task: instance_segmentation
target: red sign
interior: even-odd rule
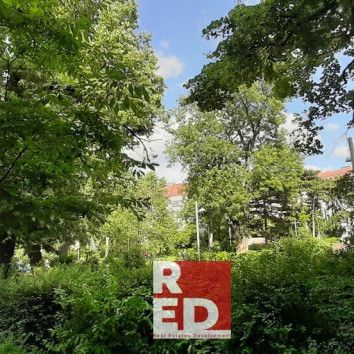
[[[154,262],[154,279],[153,283],[154,301],[154,339],[198,338],[214,339],[231,339],[231,262],[196,262],[182,261],[180,262]]]

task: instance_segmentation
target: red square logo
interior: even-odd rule
[[[199,338],[210,339],[231,339],[231,262],[197,262],[181,261],[179,262],[154,262],[153,286],[154,298],[153,310],[154,334],[154,339],[173,339],[186,338],[195,339]]]

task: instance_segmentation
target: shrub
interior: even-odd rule
[[[353,270],[354,253],[349,251],[333,254],[330,242],[313,239],[288,239],[282,240],[266,250],[239,255],[204,253],[205,259],[231,259],[233,263],[233,308],[232,312],[233,336],[230,341],[173,341],[152,339],[152,270],[150,265],[139,268],[126,269],[121,261],[104,263],[95,270],[88,266],[65,266],[45,272],[41,271],[33,275],[24,275],[4,281],[0,285],[4,290],[0,295],[0,331],[8,328],[16,339],[27,335],[25,342],[26,350],[41,349],[48,353],[179,353],[352,353],[354,314],[353,306],[354,294]]]
[[[24,354],[28,353],[19,345],[15,343],[15,342],[11,336],[10,337],[4,334],[5,333],[1,334],[0,332],[0,354]]]
[[[128,252],[124,252],[123,254],[124,264],[126,268],[140,268],[144,266],[145,265],[145,261],[142,252],[139,248],[133,248]]]
[[[354,297],[353,266],[353,254],[334,255],[328,242],[319,241],[314,239],[285,239],[277,243],[273,249],[255,253],[251,252],[238,258],[234,267],[233,282],[233,339],[229,342],[228,351],[238,353],[247,352],[272,353],[350,353],[354,338],[352,330],[354,321],[353,301]]]
[[[50,349],[62,353],[108,353],[124,351],[137,353],[147,345],[151,328],[149,324],[151,311],[150,288],[150,276],[146,276],[147,270],[139,271],[125,271],[121,269],[117,273],[108,269],[100,271],[89,280],[76,284],[69,292],[61,289],[57,292],[58,301],[63,309],[59,317],[60,325],[55,328],[53,333],[58,340],[57,344],[53,345]]]
[[[263,250],[269,247],[268,245],[264,244],[253,244],[248,247],[249,251],[258,251]]]
[[[73,288],[76,283],[83,283],[85,278],[91,274],[84,266],[63,266],[46,271],[38,269],[35,274],[26,274],[19,277],[12,277],[8,280],[0,279],[0,287],[2,290],[0,294],[0,331],[9,331],[18,338],[26,337],[25,343],[28,348],[40,348],[45,349],[48,343],[51,339],[51,330],[57,325],[57,315],[62,309],[60,305],[57,301],[57,294],[58,289],[68,289]]]

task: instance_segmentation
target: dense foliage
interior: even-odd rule
[[[221,40],[217,48],[210,56],[211,62],[204,67],[201,73],[189,82],[187,86],[191,91],[189,101],[197,101],[201,108],[209,110],[221,108],[234,92],[238,92],[240,85],[251,84],[259,79],[263,79],[274,84],[275,92],[280,98],[303,97],[310,107],[305,118],[300,119],[303,134],[299,135],[298,146],[309,152],[318,152],[322,147],[316,136],[319,130],[314,120],[330,117],[335,113],[352,111],[354,99],[352,87],[354,68],[354,50],[353,45],[354,25],[354,6],[352,0],[265,0],[253,5],[238,4],[226,16],[212,22],[203,32],[206,37]],[[349,118],[349,125],[353,124],[353,120]]]
[[[173,253],[180,246],[189,242],[188,236],[184,233],[168,210],[168,200],[166,196],[166,184],[163,179],[158,179],[155,173],[150,173],[143,177],[130,189],[125,190],[127,195],[132,194],[132,198],[141,199],[145,199],[147,203],[147,208],[138,215],[131,210],[120,208],[116,210],[108,217],[106,222],[101,229],[101,234],[103,238],[109,237],[109,241],[112,245],[110,252],[113,258],[122,254],[131,254],[132,251],[139,252],[149,258]]]
[[[179,162],[188,171],[184,215],[175,216],[166,196],[166,181],[144,171],[155,167],[145,143],[153,132],[155,119],[162,113],[163,79],[157,76],[157,58],[150,44],[150,35],[138,32],[137,1],[130,0],[0,0],[0,354],[80,353],[84,354],[137,353],[216,353],[266,353],[348,354],[352,352],[354,341],[354,284],[353,219],[354,187],[352,174],[331,182],[320,180],[316,171],[304,171],[302,151],[318,152],[321,143],[314,137],[321,128],[313,120],[353,109],[353,34],[354,6],[352,0],[265,0],[251,6],[238,4],[227,16],[209,25],[204,34],[221,40],[201,74],[189,82],[190,95],[180,107],[166,116],[172,139],[169,151],[172,162]],[[198,260],[195,247],[195,211],[199,206],[203,260],[228,260],[232,262],[232,339],[212,341],[192,340],[153,340],[152,260]],[[301,128],[300,140],[290,139],[285,128],[284,99],[301,95],[310,105],[306,119],[297,118]],[[252,236],[259,237],[248,253],[235,252],[239,242]],[[139,150],[145,155],[138,161]]]
[[[72,240],[79,235],[81,222],[85,219],[99,221],[116,204],[134,207],[134,201],[115,191],[127,181],[123,178],[125,171],[154,166],[148,161],[139,162],[129,157],[128,151],[138,144],[141,135],[150,135],[153,129],[153,119],[159,108],[163,82],[155,74],[157,60],[150,46],[148,36],[137,33],[137,14],[135,1],[39,1],[0,1],[0,70],[2,78],[0,85],[0,226],[0,264],[9,264],[16,242],[24,245],[34,265],[41,260],[40,248],[58,240]]]
[[[330,243],[313,239],[295,239],[289,238],[264,251],[232,256],[233,268],[233,338],[229,341],[152,341],[152,306],[151,289],[152,275],[150,266],[145,266],[140,269],[125,270],[121,265],[105,264],[95,269],[85,265],[73,265],[1,281],[0,308],[0,330],[3,336],[11,330],[13,345],[7,339],[0,347],[4,348],[21,344],[26,351],[37,349],[47,353],[110,353],[123,351],[127,353],[227,353],[299,353],[349,353],[354,339],[351,329],[354,321],[353,304],[354,287],[353,252],[333,254]],[[219,259],[225,259],[225,255],[221,253]]]
[[[188,197],[190,201],[198,201],[205,210],[203,217],[204,223],[220,242],[226,244],[227,230],[231,226],[234,241],[238,242],[249,235],[263,236],[269,239],[288,235],[292,220],[296,217],[299,210],[298,199],[302,183],[303,165],[300,154],[287,143],[286,132],[282,125],[285,121],[282,102],[275,98],[271,88],[262,82],[258,82],[251,87],[241,86],[239,92],[228,101],[223,109],[210,112],[201,112],[196,105],[186,105],[171,114],[169,125],[172,139],[169,149],[171,160],[180,162],[188,172]]]

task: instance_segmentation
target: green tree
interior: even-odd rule
[[[254,154],[252,177],[252,190],[253,198],[251,207],[252,213],[255,218],[255,229],[262,230],[262,234],[268,239],[277,235],[285,236],[289,234],[291,223],[297,216],[299,196],[301,191],[301,178],[303,174],[303,162],[298,153],[286,146],[280,147],[276,147],[268,145],[264,145],[261,149]],[[258,218],[262,219],[263,225],[257,225]]]
[[[183,105],[171,114],[169,129],[174,138],[172,146],[168,150],[172,160],[180,162],[184,168],[188,168],[189,176],[197,176],[204,171],[215,166],[221,166],[233,163],[238,163],[249,169],[250,155],[263,144],[268,143],[276,144],[284,139],[284,133],[280,127],[285,121],[282,102],[274,98],[271,88],[260,81],[248,88],[243,85],[225,105],[224,109],[208,113],[200,111],[196,105]]]
[[[340,220],[346,222],[348,226],[349,235],[351,238],[351,244],[354,245],[354,207],[353,209],[354,201],[354,178],[353,174],[347,174],[336,181],[333,189],[332,190],[332,197],[338,200],[340,204],[342,213],[340,215]]]
[[[307,221],[304,225],[306,229],[311,231],[313,237],[317,237],[321,236],[320,224],[323,220],[328,218],[328,216],[322,213],[321,203],[326,203],[326,208],[331,214],[335,214],[340,210],[337,210],[334,202],[332,190],[334,186],[333,180],[323,180],[318,177],[319,171],[305,170],[302,179],[302,188],[305,194],[302,199],[302,208],[308,216]]]
[[[135,2],[128,0],[119,2],[107,0],[98,2],[76,1],[9,1],[0,1],[0,69],[3,79],[0,84],[0,221],[0,264],[8,264],[11,259],[16,242],[32,245],[36,252],[35,262],[39,259],[40,245],[54,238],[73,238],[70,228],[86,218],[101,219],[110,208],[117,204],[132,205],[132,200],[113,192],[124,183],[124,172],[154,166],[148,161],[138,162],[129,157],[127,152],[141,142],[140,136],[152,134],[153,118],[159,109],[162,90],[162,80],[155,75],[156,59],[146,34],[137,34],[137,14]]]
[[[243,85],[239,87],[238,92],[234,93],[231,100],[227,101],[224,108],[220,112],[220,118],[224,124],[224,128],[227,139],[240,149],[242,160],[246,167],[249,168],[250,161],[252,153],[259,148],[262,144],[269,143],[275,144],[281,140],[282,133],[280,127],[284,123],[286,119],[283,111],[284,107],[282,102],[274,97],[273,91],[271,87],[263,82],[256,82],[250,87]]]
[[[315,137],[320,128],[315,124],[315,119],[328,117],[339,112],[350,112],[354,107],[354,92],[351,84],[354,72],[354,49],[353,44],[354,26],[354,6],[352,0],[283,0],[265,0],[255,5],[239,4],[224,17],[211,23],[203,32],[207,38],[222,39],[217,48],[210,56],[211,62],[205,66],[200,74],[190,81],[187,86],[192,91],[188,101],[197,101],[201,108],[209,110],[221,108],[234,92],[238,92],[240,84],[251,84],[260,79],[273,83],[275,94],[282,99],[300,96],[311,106],[308,110],[306,118],[298,117],[301,127],[298,146],[310,152],[318,152],[322,145]],[[341,65],[341,57],[346,65]],[[354,124],[352,119],[348,125]]]
[[[346,203],[347,205],[352,206],[354,205],[354,175],[349,173],[344,176],[338,179],[335,184],[334,190],[335,196]]]
[[[138,215],[131,210],[119,208],[110,215],[102,228],[102,236],[109,237],[112,243],[112,249],[115,254],[124,254],[128,253],[132,250],[139,250],[147,255],[157,255],[168,254],[175,250],[175,248],[182,244],[187,242],[182,231],[178,229],[177,223],[168,211],[168,201],[166,195],[166,184],[164,180],[158,179],[155,173],[149,173],[145,177],[141,178],[135,186],[126,192],[133,198],[145,200],[145,206]]]
[[[197,200],[201,206],[205,209],[201,216],[203,221],[208,229],[209,235],[213,234],[213,239],[221,243],[225,248],[229,248],[236,244],[248,235],[248,221],[249,207],[252,196],[249,189],[250,172],[244,167],[234,163],[218,167],[214,167],[206,171],[198,180],[198,185],[193,184],[194,189],[189,191],[189,198],[192,200]]]
[[[273,215],[279,225],[282,218],[274,215],[275,211],[267,210],[274,208],[280,201],[279,212],[285,214],[292,204],[294,197],[298,192],[298,185],[302,172],[302,162],[298,154],[285,145],[285,131],[280,127],[285,120],[282,102],[275,99],[269,86],[259,81],[249,88],[241,86],[238,93],[234,94],[231,100],[227,101],[223,109],[210,112],[201,112],[195,104],[180,107],[178,111],[171,115],[170,130],[173,137],[171,145],[168,149],[172,161],[181,163],[188,172],[188,198],[192,201],[197,200],[205,210],[202,217],[214,237],[225,245],[229,243],[228,229],[231,228],[231,238],[237,241],[259,228],[255,215],[260,215],[267,222]],[[187,205],[187,214],[191,219],[194,209]],[[259,203],[268,200],[267,207],[260,208]]]

